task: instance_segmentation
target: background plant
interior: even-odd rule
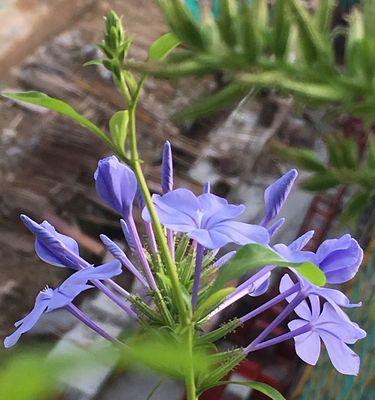
[[[350,185],[354,193],[347,207],[345,221],[353,221],[373,198],[375,175],[372,159],[375,100],[375,30],[374,26],[375,0],[363,0],[361,7],[352,7],[350,14],[344,14],[344,24],[334,26],[334,16],[347,8],[347,3],[328,0],[318,1],[315,9],[306,10],[304,2],[297,0],[277,0],[270,2],[263,0],[222,0],[201,2],[207,5],[199,9],[196,3],[173,0],[159,0],[160,5],[171,30],[184,46],[161,63],[150,62],[145,65],[131,63],[131,67],[146,70],[159,77],[168,78],[214,74],[221,77],[224,87],[176,113],[176,120],[197,118],[234,104],[246,95],[257,90],[273,90],[284,96],[291,96],[295,103],[310,107],[324,109],[326,122],[334,124],[338,117],[346,115],[359,117],[364,123],[362,141],[368,148],[362,157],[353,140],[334,134],[325,140],[328,157],[327,163],[322,162],[308,149],[284,149],[281,154],[300,167],[315,174],[304,183],[304,189],[317,191],[324,190],[340,185]],[[281,150],[283,145],[275,143],[274,149]],[[344,41],[344,50],[339,44]]]

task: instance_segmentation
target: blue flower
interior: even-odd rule
[[[87,284],[87,280],[105,280],[117,275],[121,274],[121,263],[116,260],[97,267],[89,267],[76,272],[68,278],[56,289],[47,288],[43,290],[37,295],[34,306],[31,312],[22,319],[15,323],[17,330],[4,339],[4,346],[7,348],[14,346],[22,335],[32,329],[42,315],[44,313],[68,306],[78,295],[84,291],[93,287]]]
[[[204,247],[212,249],[220,248],[228,243],[236,243],[241,245],[254,242],[262,244],[267,244],[269,240],[269,234],[265,228],[232,220],[243,213],[245,208],[243,205],[234,205],[228,204],[227,200],[210,193],[207,193],[196,196],[190,190],[184,189],[177,189],[161,196],[159,195],[153,195],[153,200],[161,223],[167,228],[177,232],[185,232],[190,238],[195,240]],[[150,218],[148,212],[144,209],[143,214],[143,218],[149,222]]]
[[[96,190],[98,195],[103,202],[116,211],[126,219],[132,212],[133,201],[137,190],[137,180],[133,171],[125,165],[119,162],[115,156],[110,156],[99,161],[98,166],[95,172],[94,176],[96,183]]]
[[[329,303],[324,303],[322,312],[318,296],[309,296],[309,303],[306,301],[301,302],[294,310],[300,318],[289,322],[288,326],[291,331],[297,330],[309,323],[310,331],[294,337],[297,355],[308,364],[315,365],[320,355],[321,339],[325,345],[330,359],[335,368],[341,373],[351,375],[357,375],[359,370],[360,360],[357,354],[350,349],[346,344],[353,344],[358,340],[364,338],[367,334],[357,324],[351,321],[344,312],[335,308]],[[282,281],[280,291],[281,293],[291,287],[291,282]],[[288,296],[286,301],[291,302],[296,295]]]
[[[362,260],[363,252],[357,242],[347,234],[338,239],[332,239],[324,241],[319,247],[316,253],[301,250],[313,236],[313,232],[311,231],[306,233],[287,246],[280,244],[274,245],[274,250],[287,261],[294,262],[298,262],[311,261],[321,269],[325,274],[328,283],[342,283],[352,278],[358,270]],[[291,269],[300,283],[304,292],[318,295],[327,300],[334,308],[343,307],[359,307],[362,303],[352,304],[345,294],[336,289],[324,287],[318,287],[300,276],[296,270]]]

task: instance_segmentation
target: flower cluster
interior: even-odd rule
[[[265,265],[207,309],[203,307],[212,284],[222,268],[236,258],[236,251],[232,251],[215,260],[216,253],[229,243],[241,246],[255,243],[272,252],[288,266],[289,274],[285,274],[280,281],[280,294],[231,323],[231,330],[255,317],[277,303],[285,301],[286,306],[274,320],[241,351],[242,356],[294,337],[296,351],[299,357],[309,364],[315,364],[319,356],[322,339],[334,367],[342,373],[356,375],[359,368],[359,358],[348,346],[367,335],[358,325],[350,321],[342,308],[361,306],[352,304],[342,292],[334,288],[317,286],[305,278],[294,266],[298,263],[311,262],[323,272],[328,284],[341,284],[353,278],[360,266],[363,254],[359,245],[349,234],[323,242],[316,252],[303,250],[314,234],[309,231],[289,244],[271,244],[272,238],[286,220],[277,217],[297,177],[297,171],[291,170],[267,188],[264,197],[265,215],[257,226],[235,220],[245,211],[245,206],[230,204],[226,200],[211,193],[209,185],[205,185],[201,194],[197,196],[188,189],[173,189],[173,168],[171,147],[168,142],[164,145],[161,180],[162,194],[154,194],[152,200],[157,217],[164,228],[169,251],[177,270],[179,284],[188,299],[190,311],[199,336],[204,334],[200,328],[214,316],[244,296],[260,296],[267,291],[275,265]],[[13,346],[23,334],[31,329],[42,314],[63,307],[106,339],[117,342],[71,302],[82,292],[95,286],[132,318],[153,326],[175,326],[179,321],[159,244],[156,240],[150,207],[145,207],[145,202],[132,169],[118,161],[114,155],[100,161],[95,173],[96,191],[101,200],[121,216],[121,226],[131,254],[126,255],[122,248],[105,235],[101,235],[101,240],[116,260],[97,267],[91,265],[79,255],[78,245],[73,239],[59,233],[46,221],[39,224],[25,216],[21,216],[22,221],[35,236],[35,250],[40,259],[54,266],[71,269],[76,271],[56,289],[47,288],[39,293],[32,311],[24,318],[16,323],[16,331],[4,340],[5,347]],[[141,294],[129,293],[111,279],[121,273],[121,267],[126,268],[144,288]],[[273,338],[267,338],[293,311],[299,318],[288,323],[290,332]],[[135,202],[142,217],[148,244],[142,242],[135,220]]]

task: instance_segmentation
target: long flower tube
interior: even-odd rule
[[[281,322],[283,322],[304,299],[305,298],[303,294],[298,294],[282,311],[255,339],[244,349],[245,353],[252,351],[253,347],[260,343],[263,339],[267,337]]]

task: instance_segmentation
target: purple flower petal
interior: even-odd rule
[[[199,205],[197,197],[190,191],[186,189],[177,189],[162,196],[157,195],[153,195],[153,201],[161,223],[171,230],[183,232],[189,232],[194,229],[199,227]],[[144,209],[142,215],[147,222],[151,222],[147,209]]]
[[[286,220],[285,218],[281,218],[277,220],[269,227],[267,229],[269,233],[270,237],[274,236],[280,229],[284,224]]]
[[[169,141],[166,141],[163,148],[162,166],[161,171],[162,169],[161,184],[163,193],[167,193],[173,190],[173,162],[171,146]]]
[[[297,354],[302,360],[311,365],[316,365],[317,361],[318,361],[321,349],[321,343],[319,335],[314,331],[299,335],[294,338],[296,351]],[[306,321],[298,319],[299,320],[294,320],[288,323],[288,328],[292,331],[305,325]]]
[[[268,187],[265,191],[264,197],[265,205],[265,215],[260,225],[266,226],[279,212],[289,194],[294,182],[298,176],[298,172],[294,169],[292,169],[281,177]]]
[[[363,252],[356,240],[352,238],[349,234],[347,234],[338,239],[325,240],[319,247],[316,253],[320,269],[321,268],[326,276],[328,283],[342,283],[346,282],[354,277],[358,270],[363,258]]]
[[[357,341],[366,337],[366,332],[358,326],[359,325],[351,321],[347,315],[341,310],[338,310],[328,303],[325,303],[317,325],[317,329],[324,331],[333,332],[337,338],[349,344],[353,344],[357,342]]]
[[[314,234],[314,232],[315,231],[311,230],[302,235],[287,246],[292,251],[299,251],[303,249],[312,238]]]
[[[95,172],[94,176],[96,183],[96,192],[103,202],[123,216],[126,217],[131,214],[133,201],[137,190],[137,181],[134,172],[127,166],[119,162],[115,156],[111,156],[99,161],[97,169]]]
[[[41,316],[46,310],[48,306],[50,300],[50,296],[42,292],[40,292],[36,298],[35,304],[33,310],[25,317],[19,321],[15,325],[19,328],[9,336],[5,338],[4,342],[4,346],[7,348],[14,346],[18,341],[22,334],[27,332],[32,329],[37,322]]]
[[[177,189],[162,196],[154,195],[153,199],[157,213],[162,224],[168,229],[178,232],[185,232],[190,237],[206,248],[215,249],[223,246],[228,243],[246,244],[255,242],[265,244],[269,243],[269,235],[267,230],[263,227],[230,220],[240,214],[244,211],[244,206],[240,205],[231,205],[224,199],[209,193],[203,194],[197,197],[190,191],[186,189]],[[150,218],[146,209],[144,209],[142,214],[144,219],[149,222]]]
[[[350,375],[358,375],[360,364],[360,359],[358,355],[353,351],[342,341],[337,339],[334,335],[327,332],[320,332],[320,336],[324,343],[331,361],[336,370],[343,374]]]
[[[105,280],[121,274],[122,270],[120,261],[116,260],[111,261],[97,267],[89,267],[81,270],[72,275],[65,280],[63,284],[68,285],[75,285],[85,283],[90,280]]]
[[[214,267],[218,269],[219,269],[229,261],[229,260],[235,256],[236,252],[237,251],[230,251],[221,257],[214,263]]]
[[[245,205],[229,205],[226,200],[215,195],[210,193],[202,194],[203,195],[198,196],[199,208],[200,213],[202,214],[202,218],[200,224],[201,228],[209,229],[222,222],[228,220],[235,218],[243,213],[245,209]]]
[[[25,215],[21,215],[21,219],[29,230],[36,236],[35,246],[35,250],[40,259],[52,265],[60,267],[67,267],[77,269],[78,267],[76,261],[72,260],[69,254],[70,251],[79,257],[79,250],[77,242],[73,239],[65,235],[58,233],[53,226],[46,221],[43,221],[40,225]]]
[[[324,298],[331,304],[334,306],[337,306],[351,308],[359,307],[363,304],[361,302],[357,303],[351,303],[347,296],[339,290],[335,289],[322,287],[318,287],[311,285],[310,291]]]
[[[48,308],[47,308],[46,312],[50,312],[57,309],[62,308],[66,306],[72,302],[78,295],[87,290],[93,288],[93,286],[84,284],[78,284],[70,285],[65,282],[58,289],[53,290],[53,294],[48,304]]]
[[[255,281],[254,282],[251,290],[249,293],[250,296],[253,297],[261,296],[262,295],[268,290],[270,283],[271,272],[269,272],[264,275]]]
[[[269,236],[268,232],[265,228],[258,225],[247,224],[242,222],[234,221],[224,221],[211,229],[216,232],[223,233],[231,239],[227,243],[232,242],[238,244],[243,245],[251,243],[257,243],[265,245],[269,243]]]

